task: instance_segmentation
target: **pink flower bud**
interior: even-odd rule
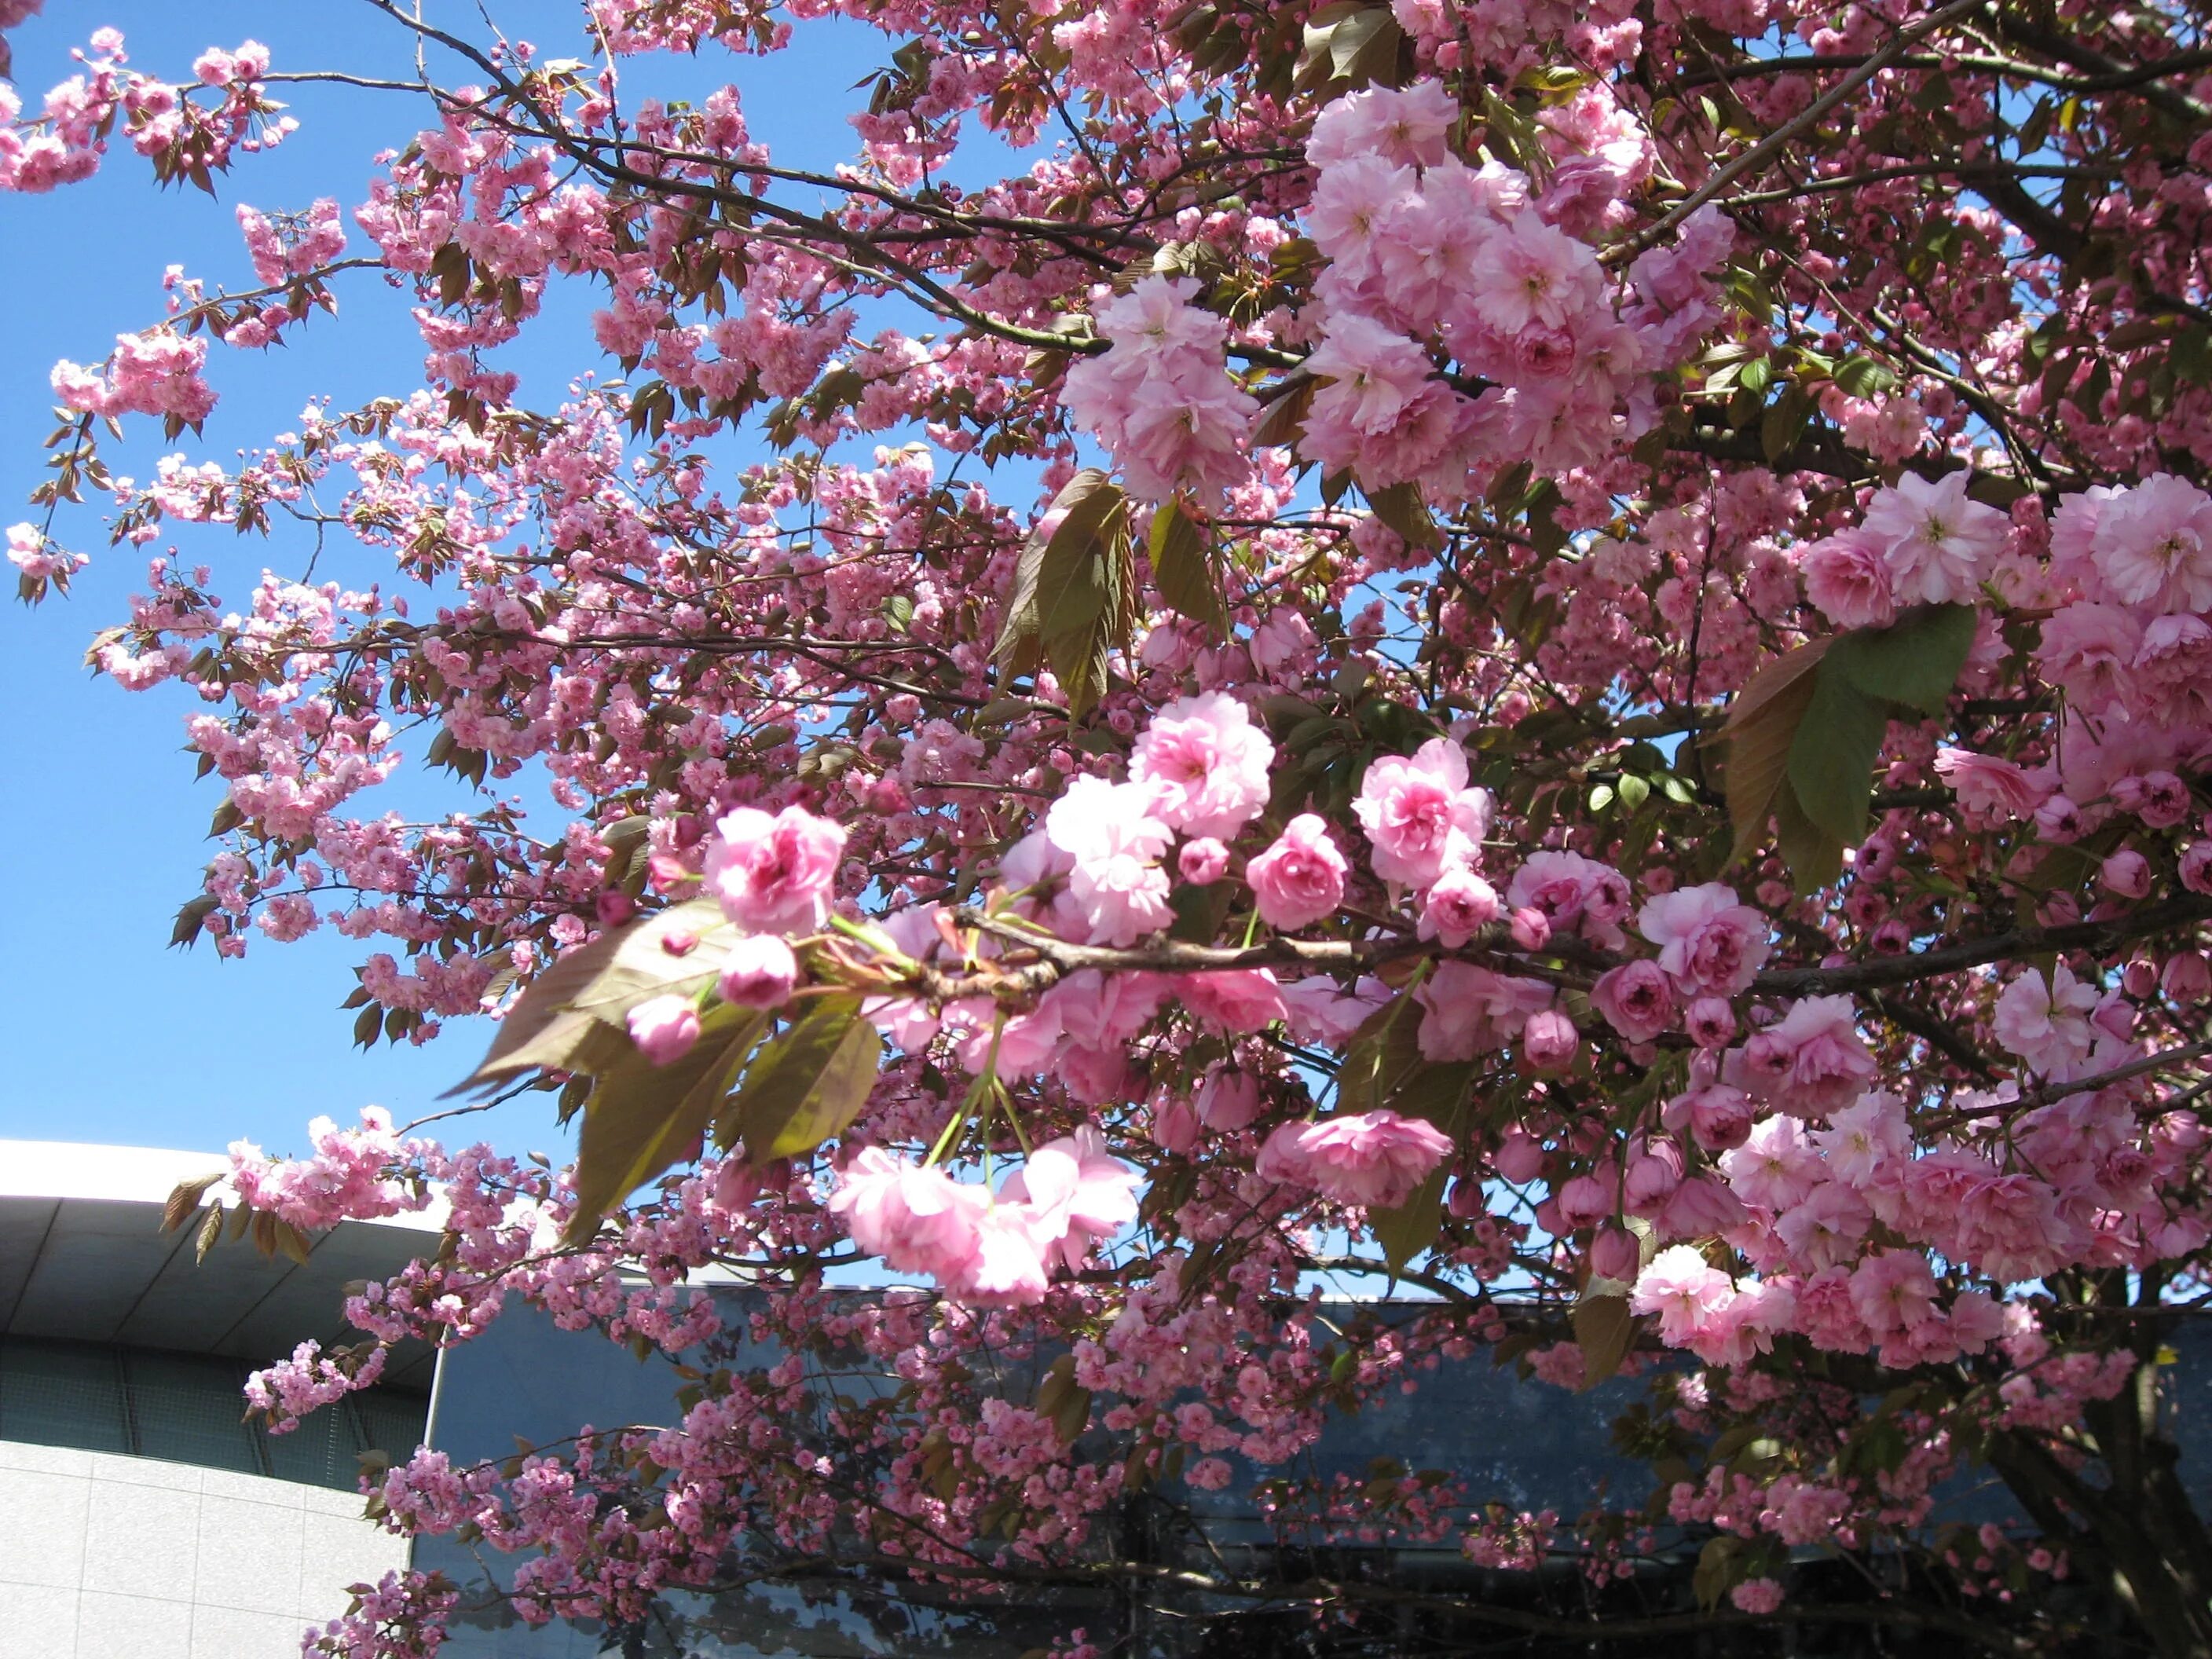
[[[1208,1073],[1198,1091],[1194,1103],[1197,1119],[1205,1127],[1218,1133],[1231,1133],[1244,1128],[1258,1118],[1261,1103],[1257,1080],[1247,1072],[1218,1067]]]
[[[1525,1185],[1537,1178],[1542,1170],[1544,1150],[1540,1142],[1523,1131],[1516,1129],[1506,1132],[1490,1162],[1500,1178],[1516,1186]]]
[[[1591,1244],[1589,1259],[1592,1273],[1600,1277],[1621,1281],[1632,1281],[1638,1277],[1640,1255],[1638,1241],[1631,1232],[1618,1225],[1608,1222],[1598,1229]]]
[[[1559,1188],[1556,1197],[1559,1217],[1571,1229],[1577,1229],[1611,1217],[1616,1209],[1615,1190],[1610,1182],[1601,1181],[1596,1176],[1586,1174],[1571,1178]]]
[[[1486,1197],[1480,1180],[1463,1174],[1455,1179],[1448,1195],[1445,1207],[1449,1214],[1455,1219],[1470,1220],[1484,1215],[1486,1209]]]
[[[1208,885],[1221,879],[1226,872],[1230,857],[1229,849],[1221,841],[1210,836],[1202,836],[1187,842],[1179,851],[1177,863],[1178,871],[1183,880],[1194,885]]]
[[[1154,1101],[1151,1116],[1151,1135],[1155,1144],[1170,1153],[1186,1154],[1196,1142],[1199,1127],[1197,1115],[1190,1103],[1179,1098]]]
[[[2122,850],[2111,854],[2103,862],[2100,872],[2100,882],[2105,889],[2124,898],[2140,899],[2148,895],[2152,884],[2152,875],[2148,862],[2142,854],[2131,850]]]
[[[689,998],[671,994],[653,998],[630,1009],[626,1019],[631,1039],[651,1066],[666,1066],[683,1057],[699,1041],[701,1024],[696,1008]]]
[[[2181,951],[2168,959],[2160,982],[2168,996],[2187,1009],[2204,1000],[2212,992],[2212,965],[2202,951]]]
[[[1551,924],[1544,913],[1532,907],[1523,907],[1512,911],[1510,920],[1510,934],[1516,948],[1528,951],[1540,951],[1548,943],[1551,934]]]
[[[2199,894],[2212,895],[2212,842],[2198,842],[2186,849],[2180,859],[2179,872],[2182,884],[2189,890]]]
[[[2139,999],[2148,998],[2160,983],[2160,971],[2155,963],[2147,958],[2138,957],[2130,961],[2124,967],[2122,975],[2123,988],[2128,995]]]
[[[1719,1085],[1695,1091],[1690,1097],[1687,1115],[1689,1133],[1703,1151],[1717,1154],[1742,1146],[1749,1137],[1754,1117],[1752,1103],[1745,1095],[1735,1089]]]
[[[1567,1015],[1556,1010],[1545,1010],[1529,1015],[1522,1033],[1522,1054],[1528,1066],[1540,1073],[1559,1073],[1571,1068],[1582,1047],[1580,1035]]]
[[[660,939],[660,948],[669,956],[679,958],[689,955],[696,949],[698,943],[698,935],[694,932],[684,930],[672,930],[663,934]]]
[[[775,935],[755,934],[742,937],[732,945],[718,979],[717,992],[724,1001],[738,1006],[763,1009],[780,1007],[789,1000],[799,976],[799,963],[786,941]]]
[[[1640,1211],[1662,1205],[1682,1182],[1685,1166],[1680,1151],[1672,1141],[1660,1140],[1650,1143],[1627,1163],[1624,1182],[1624,1196],[1632,1208]]]
[[[635,902],[630,896],[618,889],[610,889],[602,891],[597,897],[595,910],[598,923],[604,927],[615,927],[625,924],[635,915],[637,908]]]
[[[732,1157],[723,1162],[717,1171],[713,1197],[715,1206],[727,1213],[747,1210],[763,1188],[759,1173],[740,1157]]]
[[[1726,998],[1705,995],[1692,1001],[1685,1015],[1686,1030],[1692,1041],[1700,1049],[1713,1050],[1725,1048],[1736,1033],[1737,1024],[1733,1006]]]

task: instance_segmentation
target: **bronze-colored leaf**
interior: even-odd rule
[[[758,1164],[811,1152],[848,1126],[865,1105],[873,1084],[882,1042],[872,1024],[860,1016],[860,998],[841,995],[819,999],[787,1030],[764,1047],[750,1067],[717,1135],[726,1146],[742,1139],[749,1161]]]
[[[1150,536],[1149,552],[1155,585],[1164,602],[1179,613],[1225,632],[1228,616],[1218,579],[1208,554],[1208,531],[1176,501],[1163,504],[1155,514]]]
[[[721,1005],[704,1016],[701,1037],[685,1056],[666,1066],[653,1066],[634,1049],[600,1073],[584,1109],[575,1179],[577,1206],[562,1240],[571,1245],[586,1243],[595,1234],[600,1218],[635,1189],[676,1164],[703,1135],[728,1089],[731,1079],[766,1022],[763,1015]]]
[[[210,1189],[227,1178],[228,1171],[220,1171],[180,1182],[173,1188],[165,1203],[161,1220],[161,1231],[167,1232],[177,1231],[198,1211]]]
[[[1583,1356],[1583,1389],[1593,1388],[1616,1375],[1633,1341],[1636,1324],[1626,1297],[1607,1295],[1584,1297],[1572,1310],[1571,1320],[1576,1339]]]
[[[1764,834],[1775,799],[1788,774],[1791,745],[1814,690],[1814,676],[1832,641],[1822,637],[1761,666],[1735,698],[1722,736],[1729,744],[1724,790],[1735,838],[1729,861],[1741,860]]]

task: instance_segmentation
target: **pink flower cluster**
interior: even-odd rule
[[[1277,1127],[1262,1147],[1253,1170],[1263,1179],[1311,1189],[1336,1203],[1386,1208],[1402,1204],[1454,1149],[1453,1140],[1428,1122],[1384,1109]]]
[[[1193,279],[1144,276],[1128,292],[1099,305],[1093,317],[1097,333],[1112,349],[1074,362],[1065,374],[1062,398],[1074,422],[1099,437],[1112,452],[1133,494],[1146,501],[1161,501],[1186,490],[1209,510],[1251,471],[1250,435],[1259,406],[1225,372],[1224,345],[1227,326],[1220,318],[1192,304]]]
[[[1043,1297],[1054,1267],[1076,1272],[1097,1247],[1136,1220],[1135,1170],[1107,1155],[1097,1130],[1086,1127],[1038,1148],[994,1195],[985,1188],[955,1181],[939,1166],[917,1166],[878,1146],[864,1147],[846,1169],[829,1205],[860,1249],[896,1271],[927,1274],[955,1297],[974,1302],[1022,1305]]]

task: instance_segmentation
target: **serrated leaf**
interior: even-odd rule
[[[875,1078],[882,1043],[872,1024],[860,1017],[860,998],[841,994],[817,1000],[787,1030],[764,1047],[750,1068],[725,1117],[726,1145],[742,1138],[749,1161],[757,1164],[812,1151],[848,1127],[865,1105]]]
[[[1416,483],[1407,482],[1370,492],[1369,500],[1374,516],[1413,548],[1431,550],[1442,544],[1443,538]]]
[[[1889,720],[1887,702],[1866,694],[1835,667],[1832,650],[1814,677],[1814,690],[1790,746],[1788,778],[1806,820],[1844,846],[1856,845],[1866,834],[1873,770]]]
[[[1849,632],[1834,640],[1826,659],[1854,687],[1869,697],[1904,704],[1931,716],[1942,714],[1975,637],[1979,617],[1974,606],[1960,604],[1925,605],[1905,612],[1887,629]]]
[[[1626,1299],[1618,1295],[1586,1296],[1572,1310],[1571,1320],[1577,1342],[1583,1355],[1583,1390],[1591,1389],[1615,1376],[1626,1355],[1635,1336],[1635,1321]]]
[[[685,930],[702,935],[726,926],[717,906],[711,900],[695,900],[614,929],[558,958],[532,981],[506,1013],[489,1051],[475,1070],[444,1097],[448,1098],[535,1070],[591,1071],[620,1054],[593,1036],[586,1018],[619,1027],[629,1006],[680,986],[701,984],[714,975],[714,957],[703,946],[682,957],[670,956],[661,943],[670,933]]]
[[[1042,581],[1046,558],[1053,546],[1086,546],[1097,537],[1108,514],[1121,507],[1122,493],[1102,470],[1088,467],[1079,471],[1054,498],[1044,519],[1060,514],[1050,535],[1031,534],[1018,562],[1014,587],[1005,610],[993,657],[1002,671],[1018,674],[1032,672],[1041,655],[1044,609]]]
[[[213,1173],[179,1182],[173,1189],[165,1202],[160,1229],[165,1233],[178,1231],[198,1211],[210,1189],[228,1177],[228,1171],[219,1170]]]
[[[1854,355],[1837,365],[1832,377],[1837,386],[1849,396],[1864,398],[1888,391],[1897,384],[1897,376],[1885,366],[1868,357]]]
[[[1226,632],[1227,612],[1218,577],[1207,553],[1208,533],[1176,501],[1164,503],[1155,512],[1148,546],[1155,585],[1164,600],[1179,613]]]
[[[1724,791],[1735,838],[1729,861],[1740,860],[1763,834],[1777,794],[1787,775],[1790,755],[1798,726],[1813,695],[1814,674],[1832,641],[1818,639],[1763,665],[1731,702],[1729,721],[1721,734],[1729,744]]]
[[[1726,1593],[1741,1578],[1745,1551],[1744,1540],[1732,1534],[1723,1534],[1707,1540],[1701,1549],[1692,1577],[1692,1589],[1701,1610],[1710,1613],[1717,1608]]]
[[[1814,824],[1800,806],[1794,789],[1785,781],[1777,794],[1774,804],[1778,848],[1800,895],[1809,895],[1826,886],[1840,875],[1844,843]]]
[[[584,1109],[575,1176],[576,1209],[562,1237],[571,1246],[588,1242],[602,1218],[635,1189],[676,1164],[702,1138],[726,1092],[732,1075],[765,1024],[765,1016],[723,1005],[710,1010],[702,1019],[701,1036],[686,1055],[666,1066],[653,1066],[634,1048],[600,1073]]]

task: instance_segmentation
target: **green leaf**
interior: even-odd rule
[[[1870,697],[1905,704],[1930,716],[1942,715],[1972,644],[1978,623],[1975,607],[1960,603],[1921,606],[1905,613],[1887,629],[1850,632],[1834,640],[1826,660],[1853,686]]]
[[[1207,623],[1218,631],[1226,632],[1227,611],[1207,550],[1208,532],[1177,501],[1163,503],[1155,514],[1149,538],[1149,552],[1155,585],[1164,600],[1181,615]]]
[[[562,1239],[570,1245],[586,1243],[596,1231],[600,1218],[631,1193],[677,1163],[702,1138],[739,1062],[765,1024],[764,1015],[721,1005],[704,1015],[701,1037],[685,1055],[666,1066],[652,1066],[635,1048],[601,1073],[584,1109],[575,1180],[578,1205]]]
[[[860,998],[839,994],[816,1001],[791,1027],[764,1047],[749,1069],[726,1116],[720,1139],[726,1145],[742,1138],[749,1161],[757,1164],[812,1151],[845,1129],[864,1108],[875,1078],[882,1042],[872,1024],[860,1016]]]
[[[1432,550],[1441,545],[1443,538],[1416,483],[1406,482],[1370,492],[1369,500],[1374,516],[1413,549]]]
[[[1733,1534],[1723,1534],[1705,1541],[1692,1575],[1692,1589],[1701,1610],[1710,1612],[1717,1608],[1726,1593],[1744,1577],[1745,1540]]]
[[[1833,665],[1833,651],[1814,675],[1814,689],[1790,747],[1788,777],[1798,805],[1809,823],[1844,845],[1856,845],[1866,834],[1873,770],[1888,722],[1887,704],[1865,693]]]
[[[1809,895],[1826,886],[1840,875],[1844,842],[1815,825],[1805,814],[1792,787],[1785,781],[1774,800],[1778,848],[1800,895]]]
[[[1018,674],[1032,672],[1038,659],[1042,615],[1041,588],[1044,559],[1054,544],[1086,546],[1097,537],[1108,514],[1121,507],[1122,493],[1099,468],[1080,470],[1057,495],[1044,517],[1062,514],[1049,537],[1031,534],[1017,563],[1015,585],[1006,607],[993,656],[1002,670]]]
[[[1897,377],[1891,370],[1873,359],[1855,355],[1845,359],[1837,366],[1832,377],[1837,386],[1850,397],[1864,398],[1891,390],[1897,383]]]
[[[1370,1014],[1353,1035],[1339,1068],[1336,1111],[1340,1114],[1356,1114],[1381,1107],[1400,1087],[1413,1067],[1421,1063],[1417,1039],[1423,1011],[1408,992]]]
[[[1442,1228],[1443,1194],[1449,1177],[1449,1169],[1440,1164],[1401,1206],[1374,1211],[1370,1217],[1370,1231],[1382,1249],[1386,1264],[1392,1275],[1401,1273],[1410,1262],[1437,1243]]]
[[[1635,1321],[1626,1298],[1613,1294],[1583,1297],[1572,1310],[1571,1321],[1577,1341],[1584,1357],[1583,1390],[1591,1389],[1615,1376],[1627,1353],[1635,1336]]]

